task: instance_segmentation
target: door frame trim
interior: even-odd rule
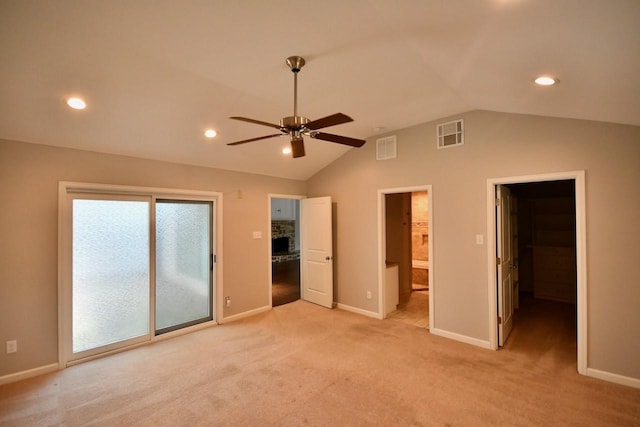
[[[576,307],[577,315],[577,369],[579,374],[586,375],[588,366],[587,359],[588,320],[587,311],[587,266],[586,231],[585,170],[573,171],[487,179],[486,187],[487,225],[488,302],[489,338],[489,349],[498,349],[497,334],[497,277],[495,265],[496,241],[496,231],[495,190],[497,185],[540,182],[547,181],[573,180],[575,184],[576,241],[577,293]]]
[[[386,219],[386,211],[385,196],[388,194],[409,193],[421,191],[427,191],[429,239],[428,247],[429,257],[429,270],[428,274],[429,286],[429,330],[435,329],[435,291],[434,274],[435,260],[433,247],[434,243],[435,226],[433,220],[433,187],[430,183],[429,185],[419,185],[415,186],[378,189],[377,193],[378,229],[378,306],[377,319],[384,319],[386,316],[384,312],[386,295],[385,288],[386,231],[385,221]]]

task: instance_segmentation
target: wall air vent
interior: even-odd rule
[[[396,136],[394,135],[388,137],[377,139],[376,160],[383,160],[392,159],[397,157]]]
[[[464,144],[464,132],[463,119],[457,120],[437,125],[437,148],[439,149],[462,145]]]

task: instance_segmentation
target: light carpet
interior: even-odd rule
[[[202,425],[257,426],[329,425],[460,426],[555,426],[559,425],[616,426],[640,426],[640,390],[578,375],[575,368],[555,358],[552,350],[533,359],[524,354],[507,350],[491,351],[432,335],[423,329],[391,321],[380,321],[340,310],[329,310],[301,300],[249,318],[167,340],[75,366],[58,372],[0,387],[0,424],[4,426],[89,425],[197,426]]]

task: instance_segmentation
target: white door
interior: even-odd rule
[[[513,257],[511,217],[511,201],[510,190],[504,186],[499,185],[496,187],[497,249],[497,276],[498,298],[498,342],[499,346],[503,346],[509,335],[513,326],[513,315],[514,311],[513,300]]]
[[[333,266],[332,243],[332,206],[331,197],[325,197],[301,199],[301,295],[304,300],[321,305],[328,308],[333,308]]]

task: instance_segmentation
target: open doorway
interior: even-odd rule
[[[490,184],[493,195],[490,232],[489,247],[491,258],[490,278],[493,282],[490,293],[496,314],[491,339],[494,348],[502,347],[507,350],[526,353],[543,363],[545,359],[554,364],[562,363],[567,366],[575,365],[580,373],[586,373],[586,298],[584,232],[584,173],[570,173],[498,180]]]
[[[270,198],[271,222],[270,226],[271,234],[271,301],[273,307],[290,303],[299,299],[301,295],[300,284],[300,199],[273,196]]]
[[[562,180],[533,183],[522,183],[506,185],[512,197],[511,223],[513,230],[512,237],[514,256],[513,270],[514,306],[513,330],[504,344],[505,348],[513,351],[539,354],[553,352],[554,359],[576,364],[576,288],[575,189],[573,180]]]
[[[381,265],[383,271],[381,275],[381,317],[424,328],[429,328],[430,308],[432,297],[430,300],[432,269],[430,263],[431,246],[430,229],[431,211],[430,207],[431,195],[430,186],[399,189],[381,190],[380,195],[381,211],[380,222],[382,229],[380,233]]]

